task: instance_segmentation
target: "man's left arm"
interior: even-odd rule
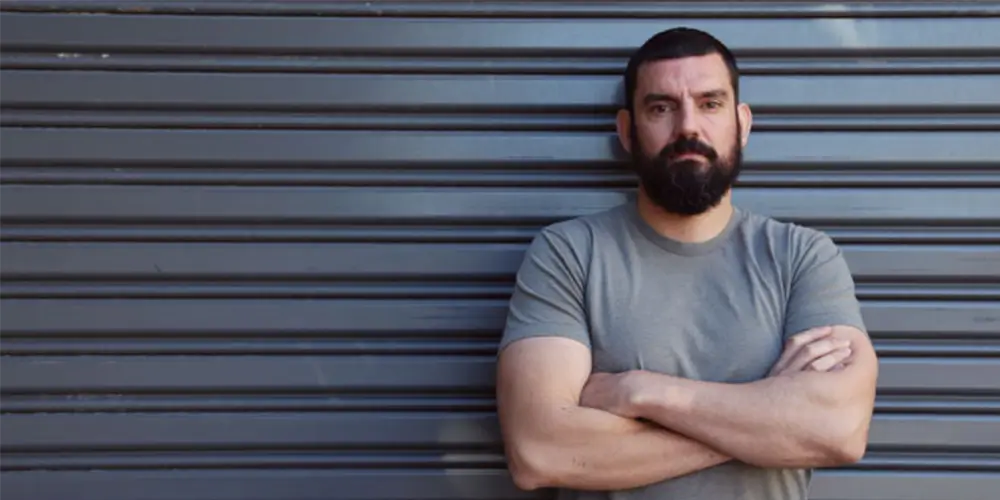
[[[834,327],[826,340],[849,340],[850,356],[835,370],[786,370],[759,381],[735,384],[696,381],[647,372],[633,372],[616,377],[629,394],[623,413],[647,419],[713,447],[743,462],[764,467],[814,467],[835,466],[859,461],[865,451],[874,403],[878,365],[877,357],[862,321],[851,275],[840,251],[827,236],[819,235],[796,260],[786,316],[785,335],[790,340],[785,352],[807,351],[809,346],[795,345],[796,340],[808,336],[791,334],[826,325]],[[808,352],[799,352],[798,359],[807,358]]]
[[[633,414],[652,421],[711,446],[741,461],[763,467],[825,467],[857,462],[865,452],[874,399],[877,359],[866,334],[853,327],[835,326],[832,336],[850,339],[852,352],[842,369],[823,372],[808,370],[776,376],[745,384],[730,384],[695,381],[643,371],[633,383],[638,387],[632,398]]]

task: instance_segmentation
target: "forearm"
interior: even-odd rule
[[[641,416],[713,447],[742,461],[764,467],[821,467],[853,461],[856,447],[850,445],[866,438],[857,434],[866,432],[867,416],[863,405],[854,404],[840,391],[829,391],[829,379],[840,375],[803,372],[793,376],[773,377],[751,383],[737,384],[712,383],[674,378],[655,384],[658,388],[653,397],[644,398],[638,411]],[[847,383],[851,378],[844,376],[842,382]]]
[[[557,415],[508,441],[516,480],[521,488],[560,487],[587,490],[616,490],[638,487],[684,475],[726,462],[731,458],[692,439],[656,426],[593,409],[574,406],[560,409]]]

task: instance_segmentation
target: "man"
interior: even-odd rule
[[[498,359],[498,411],[510,470],[517,485],[524,489],[556,487],[564,498],[615,498],[780,500],[806,498],[812,468],[854,463],[864,455],[875,392],[877,360],[863,323],[851,275],[833,240],[816,230],[774,220],[732,205],[730,191],[739,173],[751,123],[751,109],[739,101],[738,67],[726,47],[708,34],[693,29],[674,29],[653,36],[631,58],[625,76],[626,105],[617,116],[618,134],[640,182],[637,196],[619,207],[547,226],[532,242],[518,275]]]

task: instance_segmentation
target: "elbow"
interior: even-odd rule
[[[865,455],[867,448],[867,439],[855,439],[845,447],[842,447],[840,457],[842,461],[842,465],[848,465],[857,463],[861,461]]]
[[[533,471],[512,467],[510,469],[513,482],[518,489],[528,492],[534,491],[546,487],[546,481],[534,471]]]
[[[533,464],[520,463],[516,461],[509,461],[508,468],[515,486],[521,490],[526,491],[534,491],[547,486],[549,482],[546,478],[546,476],[542,470],[535,468]]]
[[[853,438],[846,441],[828,444],[823,448],[821,461],[817,465],[821,467],[837,467],[855,464],[863,458],[866,452],[867,444],[866,440]]]
[[[857,463],[862,460],[866,452],[868,441],[866,432],[857,432],[848,436],[830,449],[830,457],[834,462],[835,466],[851,465]]]
[[[836,467],[856,464],[861,461],[866,454],[874,403],[874,395],[865,404],[843,397],[828,403],[820,418],[815,421],[818,425],[813,428],[811,442],[820,462],[817,466],[826,467]]]
[[[823,467],[838,467],[855,464],[861,461],[864,457],[868,447],[868,440],[863,437],[851,436],[835,442],[824,443],[820,452],[821,457],[818,466]]]
[[[511,443],[507,450],[508,470],[515,486],[524,491],[533,491],[543,488],[556,486],[555,474],[552,460],[550,460],[544,446],[533,443]]]
[[[840,425],[839,427],[844,428],[844,432],[834,432],[827,435],[821,447],[823,458],[823,466],[830,467],[835,467],[855,464],[862,460],[866,452],[868,443],[868,425],[866,421],[855,425]]]

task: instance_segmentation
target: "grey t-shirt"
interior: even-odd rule
[[[641,369],[702,381],[741,382],[764,378],[781,353],[785,338],[812,327],[836,324],[850,325],[865,331],[852,277],[840,251],[826,234],[809,228],[768,218],[737,207],[727,227],[716,238],[698,244],[672,240],[655,232],[639,215],[633,199],[617,208],[550,225],[532,241],[519,271],[500,348],[520,339],[536,336],[562,336],[578,341],[592,349],[593,371],[612,372]],[[755,500],[806,499],[811,470],[806,469],[767,469],[732,461],[692,474],[624,492],[560,492],[560,498],[585,499],[589,498]]]

